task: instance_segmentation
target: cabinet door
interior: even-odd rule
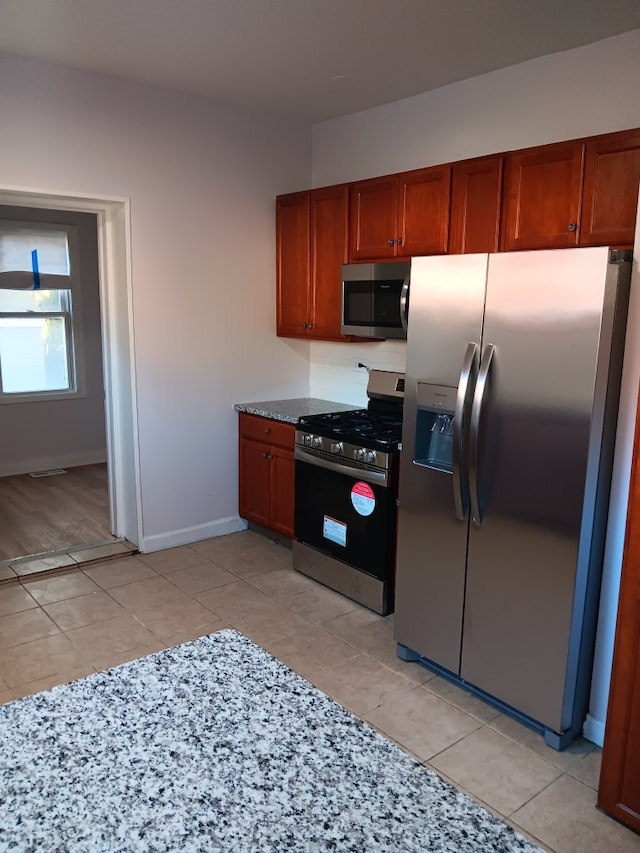
[[[278,447],[272,447],[270,464],[271,468],[270,493],[270,500],[271,512],[270,527],[277,532],[290,538],[294,536],[294,455],[293,450],[289,450]]]
[[[580,236],[580,245],[610,245],[621,248],[632,248],[634,237],[640,179],[640,129],[605,135],[586,143],[584,192]]]
[[[355,183],[350,186],[350,261],[375,260],[396,257],[396,241],[400,238],[397,221],[398,201],[398,179],[395,175]]]
[[[396,254],[409,257],[417,255],[440,254],[446,253],[448,246],[448,235],[450,200],[451,167],[446,165],[404,173],[399,176],[399,235],[401,242],[397,243]]]
[[[239,443],[239,516],[268,528],[270,521],[270,463],[268,446],[241,436]]]
[[[502,193],[503,156],[498,156],[458,162],[453,167],[449,253],[473,253],[494,252],[498,250],[501,199]]]
[[[598,806],[607,813],[636,831],[640,832],[640,712],[640,447],[640,424],[637,420],[623,563],[609,701],[606,724],[598,798]]]
[[[578,245],[582,177],[583,145],[580,141],[550,145],[510,153],[507,157],[503,246],[503,250],[574,247]]]
[[[309,331],[310,336],[321,339],[346,340],[340,333],[342,281],[341,268],[348,258],[348,186],[344,185],[315,190],[310,193],[311,237],[311,327]]]
[[[309,254],[310,232],[310,208],[309,191],[277,197],[276,202],[276,275],[277,297],[277,335],[283,336],[306,337],[310,316],[310,259]]]

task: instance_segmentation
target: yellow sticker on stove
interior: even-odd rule
[[[375,495],[373,490],[370,485],[362,481],[358,481],[353,486],[351,490],[351,502],[357,513],[363,516],[368,516],[372,514],[375,508]]]

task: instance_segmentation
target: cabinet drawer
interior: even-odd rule
[[[241,412],[239,418],[240,436],[265,443],[277,445],[293,449],[295,429],[293,424]]]

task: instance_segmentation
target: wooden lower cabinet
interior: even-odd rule
[[[293,538],[294,512],[294,442],[295,426],[291,424],[241,412],[239,416],[239,513],[241,517],[289,538]]]
[[[611,682],[598,797],[598,807],[640,834],[640,419],[637,419],[621,582]]]

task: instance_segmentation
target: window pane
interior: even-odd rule
[[[70,295],[70,290],[6,290],[0,289],[0,312],[57,312],[66,310],[69,303]]]
[[[67,232],[33,228],[14,227],[4,223],[0,229],[0,272],[13,271],[31,271],[33,267],[31,254],[34,249],[38,251],[38,262],[39,272],[45,274],[70,275],[70,269]]]
[[[4,393],[29,393],[43,391],[60,391],[69,389],[67,348],[64,318],[40,318],[33,316],[26,318],[0,318],[0,369],[2,377],[2,388]]]

